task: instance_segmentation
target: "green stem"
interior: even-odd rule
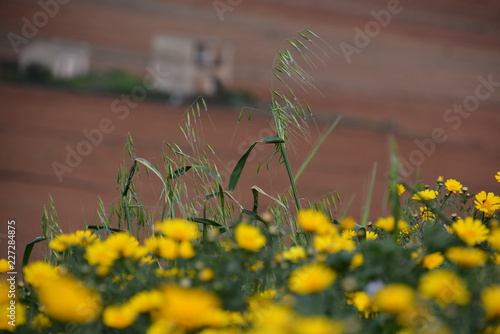
[[[285,148],[285,144],[278,144],[280,145],[280,149],[283,159],[288,175],[291,184],[292,190],[294,197],[297,210],[298,212],[301,208],[300,201],[293,174],[291,167],[291,165]]]

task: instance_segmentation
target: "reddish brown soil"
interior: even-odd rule
[[[451,127],[459,120],[447,121],[443,118],[447,110],[475,93],[479,75],[500,82],[500,4],[494,1],[402,2],[404,9],[348,64],[342,56],[331,52],[311,75],[323,96],[315,92],[299,94],[313,107],[320,132],[338,115],[343,115],[343,121],[325,143],[299,182],[300,195],[305,199],[313,199],[332,191],[340,192],[344,205],[339,207],[339,215],[346,211],[358,218],[367,192],[369,176],[375,162],[378,170],[371,218],[384,213],[383,200],[391,132],[397,140],[401,156],[405,161],[425,156],[418,175],[416,171],[407,179],[412,182],[417,176],[431,186],[438,175],[459,180],[474,193],[484,190],[500,193],[500,188],[492,176],[500,169],[500,86],[495,89],[455,130]],[[178,126],[183,117],[186,106],[176,108],[160,102],[141,102],[124,121],[111,112],[111,103],[118,97],[111,95],[97,96],[45,89],[39,87],[4,84],[0,84],[1,117],[0,220],[15,218],[18,223],[17,237],[19,246],[40,235],[40,216],[49,194],[54,198],[62,226],[68,231],[96,221],[97,196],[107,205],[119,197],[115,182],[117,169],[123,161],[128,162],[123,149],[127,133],[132,133],[138,156],[161,163],[162,141],[175,141],[188,151]],[[235,50],[235,87],[253,92],[264,104],[268,103],[273,58],[283,41],[302,28],[310,28],[338,51],[341,42],[353,44],[354,26],[363,27],[371,20],[370,10],[386,9],[386,1],[349,1],[323,2],[298,1],[245,1],[231,12],[226,12],[222,23],[210,2],[187,1],[150,1],[136,8],[131,0],[119,8],[108,2],[75,0],[61,7],[58,14],[38,32],[38,37],[57,37],[87,41],[101,49],[95,56],[95,66],[98,70],[121,66],[144,76],[151,36],[164,32],[183,32],[218,35],[233,43]],[[244,147],[268,128],[269,116],[258,112],[251,122],[235,128],[239,108],[208,106],[214,128],[205,119],[206,139],[214,148],[220,158],[219,167],[223,169],[239,158]],[[83,138],[82,130],[95,129],[103,118],[109,118],[115,127],[72,172],[64,175],[63,182],[59,182],[52,168],[53,161],[64,162],[67,144],[74,149]],[[250,186],[257,184],[273,196],[287,187],[284,169],[276,166],[273,173],[261,172],[259,177],[255,176],[257,157],[245,172],[238,194],[249,207]],[[23,15],[30,18],[40,9],[35,1],[1,1],[0,6],[0,31],[21,33]],[[428,155],[414,141],[428,142],[435,128],[441,128],[447,140],[436,145],[433,153]],[[142,190],[147,202],[154,206],[160,191],[158,184],[144,180]],[[292,164],[296,169],[311,150],[311,146],[295,143]],[[16,57],[4,35],[0,47],[0,55],[4,58]],[[273,153],[271,147],[259,151],[260,162]],[[319,134],[314,129],[311,142],[315,143]]]

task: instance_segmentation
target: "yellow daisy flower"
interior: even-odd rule
[[[137,313],[130,305],[125,304],[123,305],[111,305],[105,308],[102,315],[103,322],[106,326],[114,328],[121,329],[128,327],[134,323],[137,317]]]
[[[496,173],[495,178],[499,183],[500,181],[500,171]]]
[[[495,250],[500,251],[500,228],[496,227],[491,232],[487,240],[491,247],[493,247]]]
[[[283,258],[292,262],[296,263],[304,259],[307,257],[305,249],[301,246],[292,246],[287,250],[283,252]]]
[[[352,230],[355,228],[356,224],[356,220],[353,218],[349,216],[341,219],[340,218],[340,223],[339,223],[341,230]]]
[[[10,271],[11,269],[11,267],[7,259],[3,258],[1,258],[0,261],[0,273],[4,273]]]
[[[500,285],[494,285],[489,287],[488,287],[482,291],[481,295],[481,299],[483,307],[486,313],[486,318],[489,320],[496,318],[500,318],[500,302],[499,304],[500,296]]]
[[[488,254],[482,250],[477,248],[455,247],[450,247],[445,254],[448,259],[449,260],[461,266],[466,267],[482,266],[487,262]]]
[[[46,281],[36,287],[36,291],[45,313],[54,319],[63,322],[86,323],[93,321],[99,316],[102,306],[100,295],[91,290],[82,282],[70,276],[64,275],[51,280]]]
[[[245,223],[240,223],[235,229],[235,239],[239,247],[246,250],[255,252],[259,251],[263,247],[264,247],[266,243],[266,239],[264,235],[263,235],[258,227]]]
[[[485,191],[482,191],[476,195],[474,203],[476,204],[476,208],[481,211],[485,212],[486,216],[490,217],[497,209],[500,209],[500,196],[496,196],[493,192],[486,193]]]
[[[397,192],[400,197],[406,190],[406,189],[402,184],[398,184],[397,187]]]
[[[332,284],[336,278],[336,273],[331,269],[324,265],[316,263],[312,263],[303,266],[293,271],[290,276],[288,284],[291,291],[300,294],[305,294],[316,293],[324,290]]]
[[[462,305],[466,305],[470,300],[470,294],[465,283],[455,272],[447,269],[442,269],[440,270],[432,271],[425,274],[420,278],[419,286],[419,290],[425,298],[437,300],[436,301],[441,305],[445,306],[452,303]]]
[[[476,244],[486,240],[488,236],[489,231],[483,223],[480,220],[476,220],[471,217],[467,217],[464,219],[459,219],[451,225],[451,228],[455,234],[467,244],[467,245],[472,246]]]
[[[438,194],[438,192],[434,190],[427,189],[418,192],[412,196],[412,199],[421,201],[426,200],[430,200],[435,199]]]
[[[162,306],[155,313],[155,318],[168,320],[173,324],[183,329],[190,330],[206,326],[210,321],[210,314],[215,311],[220,310],[221,302],[217,296],[200,288],[185,288],[174,285],[168,285],[161,288],[163,300]]]
[[[312,209],[303,209],[298,212],[297,216],[297,220],[300,227],[305,231],[311,233],[323,234],[335,233],[336,229],[325,214],[319,211]]]
[[[344,333],[345,325],[341,321],[337,320],[332,320],[324,316],[316,316],[314,317],[301,317],[296,320],[293,325],[295,333],[308,334],[339,334]]]
[[[463,186],[461,183],[454,179],[449,179],[445,182],[445,186],[448,191],[455,193],[460,192]]]
[[[168,237],[180,242],[186,240],[190,241],[194,240],[198,238],[200,233],[197,224],[193,222],[183,219],[173,218],[171,219],[167,219],[161,222],[155,224],[155,231],[159,232]]]
[[[394,217],[390,216],[388,217],[382,217],[378,219],[375,223],[375,226],[386,231],[391,232],[394,230],[395,226],[395,222]],[[404,231],[408,229],[408,224],[404,221],[400,219],[398,222],[397,226],[399,231]]]
[[[439,252],[434,252],[423,257],[420,261],[421,266],[428,269],[434,269],[438,267],[442,264],[444,260],[444,256]]]
[[[389,313],[394,314],[399,314],[406,311],[413,306],[415,298],[415,293],[411,287],[407,285],[403,284],[396,283],[394,284],[389,284],[385,286],[377,292],[374,296],[373,304],[378,310]]]

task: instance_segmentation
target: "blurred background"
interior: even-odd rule
[[[500,1],[439,0],[405,1],[355,0],[316,1],[294,0],[217,0],[211,1],[119,0],[1,0],[0,5],[0,209],[2,222],[16,218],[18,245],[22,245],[40,235],[42,210],[53,197],[62,227],[69,232],[97,222],[98,196],[106,206],[120,198],[116,180],[118,167],[131,165],[124,146],[129,132],[133,138],[137,156],[162,164],[163,142],[175,142],[189,154],[189,146],[179,128],[191,103],[200,95],[206,98],[209,113],[202,112],[204,139],[217,153],[213,158],[222,173],[228,174],[249,145],[255,140],[273,134],[270,112],[271,88],[278,89],[272,69],[277,52],[285,47],[293,51],[298,39],[304,43],[305,58],[297,57],[310,76],[311,87],[292,86],[300,103],[307,103],[315,113],[308,130],[308,140],[296,135],[289,144],[293,169],[297,171],[327,128],[341,115],[342,119],[299,180],[298,191],[304,203],[330,193],[338,194],[337,216],[350,215],[359,219],[367,196],[372,169],[377,165],[370,219],[386,213],[384,201],[391,138],[397,139],[402,166],[399,176],[408,183],[420,180],[433,187],[438,175],[459,180],[474,194],[482,190],[500,192],[499,184],[493,177],[500,168]],[[257,185],[273,197],[286,191],[288,184],[283,166],[274,157],[270,171],[257,167],[273,155],[272,147],[262,147],[251,157],[235,195],[248,207],[251,202],[250,186]],[[141,189],[145,201],[157,206],[161,189],[156,181],[141,175]],[[0,241],[5,241],[6,230],[2,228]],[[241,110],[245,115],[237,124]],[[252,109],[251,122],[246,119]]]

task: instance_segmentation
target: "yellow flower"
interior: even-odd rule
[[[328,267],[322,264],[312,263],[303,266],[293,271],[290,276],[289,281],[289,287],[291,291],[300,294],[308,294],[322,291],[329,287],[334,281],[336,277],[336,273]]]
[[[296,263],[307,258],[305,249],[301,246],[292,246],[287,250],[283,252],[283,258],[292,262]]]
[[[412,196],[412,199],[421,201],[426,200],[426,201],[430,200],[435,199],[438,194],[438,192],[434,190],[427,189],[418,192]]]
[[[489,231],[483,223],[479,220],[475,220],[471,217],[467,217],[464,219],[459,219],[451,225],[453,232],[457,234],[459,238],[463,240],[467,245],[472,246],[476,244],[486,240],[488,235]]]
[[[500,251],[500,228],[497,227],[493,229],[487,239],[487,240],[491,247],[493,247],[495,250]]]
[[[184,288],[174,285],[168,285],[161,288],[163,299],[162,306],[154,314],[154,318],[160,318],[168,320],[177,326],[187,330],[191,330],[205,326],[210,322],[209,316],[211,312],[220,310],[221,302],[217,296],[199,288]]]
[[[347,216],[349,217],[345,217],[340,220],[340,226],[341,230],[354,230],[355,226],[356,226],[356,222],[353,217]]]
[[[143,313],[148,312],[157,308],[161,306],[162,301],[162,295],[160,291],[156,290],[152,290],[148,291],[142,291],[138,293],[131,297],[127,304],[137,313]]]
[[[337,320],[332,320],[324,316],[316,316],[312,317],[301,317],[296,320],[293,325],[294,331],[295,333],[306,334],[340,334],[344,332],[345,326],[341,321]]]
[[[0,305],[0,330],[6,330],[10,332],[20,332],[20,330],[16,331],[16,327],[24,325],[26,322],[26,307],[17,300],[14,307],[15,319],[15,326],[12,326],[11,320],[8,316],[12,313],[9,309],[10,306],[6,305]]]
[[[403,194],[404,193],[406,189],[402,184],[398,184],[397,187],[397,192],[399,196]]]
[[[211,281],[213,279],[214,275],[214,273],[212,269],[208,268],[204,268],[198,273],[198,277],[200,281],[205,282]]]
[[[121,329],[128,327],[134,323],[137,317],[137,314],[133,308],[126,304],[124,305],[111,305],[105,308],[102,315],[103,322],[106,326],[114,328]]]
[[[298,212],[297,216],[297,220],[300,227],[305,231],[311,233],[323,234],[334,233],[336,232],[336,229],[325,214],[319,211],[312,209],[303,209]]]
[[[378,234],[374,233],[376,232],[371,231],[367,231],[366,238],[368,240],[374,240],[378,238]]]
[[[445,182],[445,186],[448,191],[455,193],[460,192],[463,186],[460,182],[459,182],[454,179],[449,179]]]
[[[364,258],[362,254],[363,253],[356,253],[353,257],[351,261],[350,269],[355,268],[361,266],[364,262]]]
[[[440,266],[444,260],[444,256],[439,252],[435,252],[425,256],[420,260],[420,264],[425,268],[430,269],[434,269]]]
[[[193,222],[183,219],[175,218],[167,219],[161,222],[155,224],[155,231],[159,232],[168,237],[176,241],[190,241],[194,240],[198,238],[200,233],[197,224]]]
[[[483,307],[485,310],[487,320],[491,320],[495,318],[500,318],[500,285],[493,285],[484,289],[481,294],[481,299]]]
[[[373,307],[373,303],[371,299],[369,294],[364,291],[356,291],[358,292],[349,293],[348,296],[349,298],[347,302],[355,306],[357,310],[361,313],[366,317],[373,311],[374,311]]]
[[[187,240],[180,242],[179,247],[179,255],[181,258],[188,259],[193,257],[196,255],[195,251],[191,242]]]
[[[1,258],[0,261],[0,273],[2,273],[9,272],[11,269],[11,267],[9,263],[6,258]]]
[[[114,250],[122,257],[133,257],[136,251],[139,246],[139,243],[135,237],[126,232],[121,232],[119,233],[115,233],[108,237],[105,242],[106,246]]]
[[[343,238],[347,239],[351,239],[357,237],[357,234],[355,230],[349,229],[351,230],[343,230],[341,236]]]
[[[31,323],[33,327],[35,327],[38,331],[42,331],[43,329],[51,326],[52,324],[50,320],[47,316],[42,313],[38,313],[33,319]]]
[[[500,182],[500,171],[496,173],[495,177],[498,182]]]
[[[296,316],[291,309],[285,306],[272,303],[264,305],[260,305],[261,307],[257,309],[252,309],[248,316],[250,322],[255,324],[255,329],[250,333],[255,334],[280,333],[280,334],[291,333],[293,329],[293,322],[296,318]]]
[[[415,298],[415,294],[412,288],[404,284],[395,283],[393,284],[389,284],[385,286],[377,292],[374,296],[373,304],[378,310],[392,314],[399,314],[406,311],[412,307],[414,303]]]
[[[390,216],[388,217],[382,217],[378,219],[375,223],[375,226],[386,231],[391,232],[393,231],[395,226],[395,222],[394,217]],[[399,231],[404,231],[408,229],[408,224],[404,221],[400,219],[397,226]]]
[[[355,242],[351,239],[343,238],[337,235],[316,235],[313,242],[314,247],[317,251],[321,253],[325,253],[334,254],[343,250],[350,252],[354,251],[356,247]]]
[[[86,246],[99,239],[91,230],[79,230],[71,234],[61,234],[52,239],[49,244],[50,248],[59,252],[62,252],[73,246]]]
[[[435,181],[438,183],[443,183],[444,179],[444,177],[442,176],[438,176],[437,180]]]
[[[266,243],[266,239],[264,235],[263,235],[258,227],[245,223],[240,223],[235,229],[235,239],[239,247],[246,250],[255,252],[259,251],[263,247],[264,247]]]
[[[483,266],[486,262],[488,257],[487,253],[480,249],[475,248],[455,247],[450,247],[446,252],[446,256],[450,261],[455,263],[461,266],[466,267]]]
[[[57,269],[48,263],[41,261],[37,261],[27,265],[23,270],[24,276],[24,280],[28,283],[35,287],[39,286],[45,282],[49,282],[57,278],[58,278],[59,274]]]
[[[420,207],[420,213],[424,221],[428,221],[433,220],[437,217],[436,216],[429,208],[425,207]]]
[[[101,298],[98,294],[86,287],[84,283],[70,276],[64,275],[42,283],[36,289],[40,303],[43,307],[45,312],[51,317],[56,320],[63,322],[87,323],[94,320],[99,316],[102,306]]]
[[[144,243],[146,248],[151,252],[155,253],[157,255],[166,259],[174,260],[179,257],[179,250],[178,243],[174,241],[174,240],[170,238],[156,237],[151,237],[146,239]]]
[[[84,256],[87,261],[90,265],[94,265],[99,267],[105,272],[104,268],[108,268],[112,266],[115,260],[118,259],[119,255],[118,251],[115,249],[110,247],[104,242],[99,241],[92,244],[86,247],[85,255]]]
[[[425,274],[420,278],[419,286],[419,290],[425,298],[436,300],[440,305],[447,305],[453,303],[461,305],[466,305],[470,299],[470,294],[467,289],[466,285],[453,271],[446,269],[432,271]]]
[[[67,234],[61,234],[53,238],[49,243],[49,247],[54,250],[60,252],[62,252],[75,245],[75,241],[73,235]]]
[[[481,211],[485,213],[486,216],[490,217],[494,212],[495,211],[500,208],[500,196],[496,196],[493,192],[486,193],[485,191],[482,191],[476,195],[474,203],[476,204],[476,208]]]

